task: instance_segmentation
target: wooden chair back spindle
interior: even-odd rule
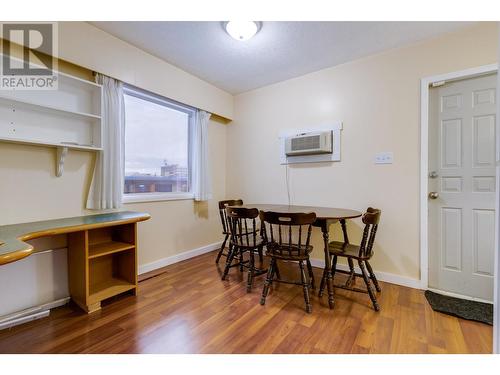
[[[359,255],[360,257],[369,258],[373,255],[373,247],[378,226],[381,214],[381,210],[369,207],[363,216],[362,220],[365,225],[363,232],[362,240],[360,244]]]

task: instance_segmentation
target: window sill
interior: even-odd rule
[[[151,202],[163,201],[180,200],[190,200],[194,199],[194,193],[142,193],[140,194],[123,194],[123,203],[126,204],[136,203]]]

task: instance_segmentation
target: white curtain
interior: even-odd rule
[[[123,83],[110,77],[98,74],[96,78],[96,82],[103,85],[102,116],[102,144],[103,150],[99,152],[96,157],[96,163],[87,202],[86,209],[108,209],[119,208],[122,203],[122,194],[124,187],[124,153],[125,119],[123,91]]]
[[[212,197],[211,181],[209,159],[208,124],[211,114],[201,110],[197,110],[195,116],[192,132],[191,161],[192,169],[192,188],[194,195],[194,199],[197,201],[205,201],[211,199]]]

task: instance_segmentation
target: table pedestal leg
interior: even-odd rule
[[[334,292],[332,278],[331,264],[331,260],[329,252],[329,235],[328,230],[329,226],[327,221],[321,227],[323,235],[324,244],[325,260],[326,283],[327,285],[329,309],[333,309],[335,304],[334,299]]]

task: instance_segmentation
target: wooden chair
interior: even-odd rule
[[[238,266],[242,272],[244,267],[248,268],[247,292],[251,291],[254,276],[257,276],[266,273],[266,270],[260,269],[255,266],[255,252],[257,251],[262,258],[262,250],[265,244],[260,232],[260,224],[256,220],[259,215],[259,211],[255,209],[234,206],[225,208],[230,237],[230,245],[222,280],[226,278],[230,268]],[[244,261],[243,256],[247,251],[249,254],[249,261]],[[235,258],[239,259],[238,263],[232,264]]]
[[[378,293],[381,289],[370,264],[369,261],[373,255],[373,246],[381,214],[380,210],[369,207],[361,219],[365,225],[362,239],[360,245],[354,245],[349,243],[347,235],[345,231],[345,222],[342,226],[344,231],[344,242],[333,241],[329,243],[329,251],[332,256],[332,278],[336,272],[348,274],[349,276],[344,285],[334,285],[335,287],[363,293],[368,293],[372,302],[373,306],[376,311],[380,310],[373,287],[373,285]],[[347,258],[349,266],[349,271],[340,270],[336,269],[337,261],[338,256]],[[362,277],[366,285],[366,290],[354,287],[356,276]],[[321,296],[324,290],[326,276],[324,271],[320,287],[319,295]],[[361,273],[356,273],[354,267],[354,259],[358,263]]]
[[[224,239],[215,261],[217,265],[222,255],[228,257],[224,252],[225,247],[230,235],[230,229],[225,209],[228,206],[239,206],[243,205],[243,201],[240,199],[235,200],[227,200],[219,201],[218,204],[221,221],[222,227],[223,229],[222,234],[224,235]],[[231,252],[229,248],[228,253]]]
[[[260,216],[264,240],[267,248],[266,254],[271,260],[264,286],[260,303],[264,306],[269,289],[273,281],[298,285],[302,284],[307,313],[311,313],[312,309],[310,301],[309,288],[314,289],[314,277],[311,264],[309,260],[309,255],[312,251],[313,247],[310,242],[312,224],[316,219],[316,213],[287,213],[267,212],[261,211]],[[300,282],[285,280],[281,279],[278,269],[278,260],[298,262],[300,268],[301,280]],[[309,279],[306,275],[304,268],[304,262],[306,261]]]

